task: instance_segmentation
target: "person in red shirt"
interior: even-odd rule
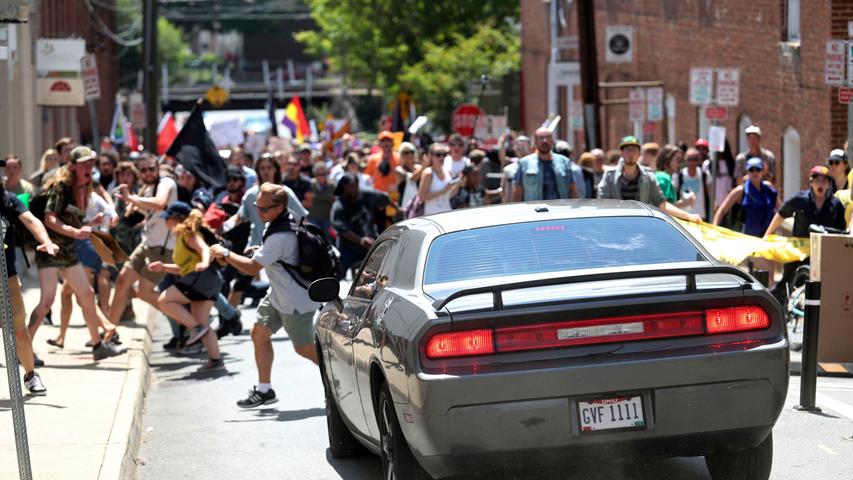
[[[371,176],[375,189],[390,194],[396,191],[397,184],[399,179],[396,173],[396,169],[400,164],[399,156],[393,149],[394,145],[393,134],[388,130],[380,132],[378,138],[381,151],[370,156],[366,167],[364,173]],[[392,200],[398,200],[392,197]]]

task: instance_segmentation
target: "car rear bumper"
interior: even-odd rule
[[[503,458],[515,458],[514,463],[521,466],[529,454],[539,463],[549,451],[559,462],[587,456],[587,450],[629,457],[639,452],[664,456],[695,455],[721,448],[743,448],[759,444],[772,428],[784,404],[788,382],[788,343],[784,341],[751,350],[685,357],[648,359],[630,362],[595,363],[521,372],[460,376],[420,375],[410,383],[410,404],[401,413],[400,422],[407,440],[425,468],[436,477],[466,472],[481,460],[488,466]],[[646,426],[640,430],[581,433],[577,411],[578,400],[625,393],[642,395]]]

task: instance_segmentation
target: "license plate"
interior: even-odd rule
[[[582,432],[588,432],[611,429],[641,428],[645,426],[641,396],[624,396],[598,399],[578,402],[580,428]]]

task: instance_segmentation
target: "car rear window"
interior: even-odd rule
[[[598,217],[502,225],[450,233],[436,238],[430,245],[423,284],[434,284],[495,277],[600,268],[707,260],[681,232],[665,221],[652,217]]]

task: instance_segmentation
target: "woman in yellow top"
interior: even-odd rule
[[[176,242],[173,258],[174,263],[167,264],[159,261],[150,263],[147,268],[154,272],[168,272],[173,283],[160,294],[158,303],[162,312],[194,332],[187,341],[185,345],[192,345],[201,339],[210,359],[197,370],[203,372],[224,370],[224,364],[221,358],[216,335],[209,325],[209,316],[213,301],[221,289],[223,281],[216,264],[212,264],[208,238],[212,236],[203,220],[203,213],[184,202],[173,202],[161,215],[166,219],[166,225],[176,236]],[[190,312],[184,307],[190,304]]]

